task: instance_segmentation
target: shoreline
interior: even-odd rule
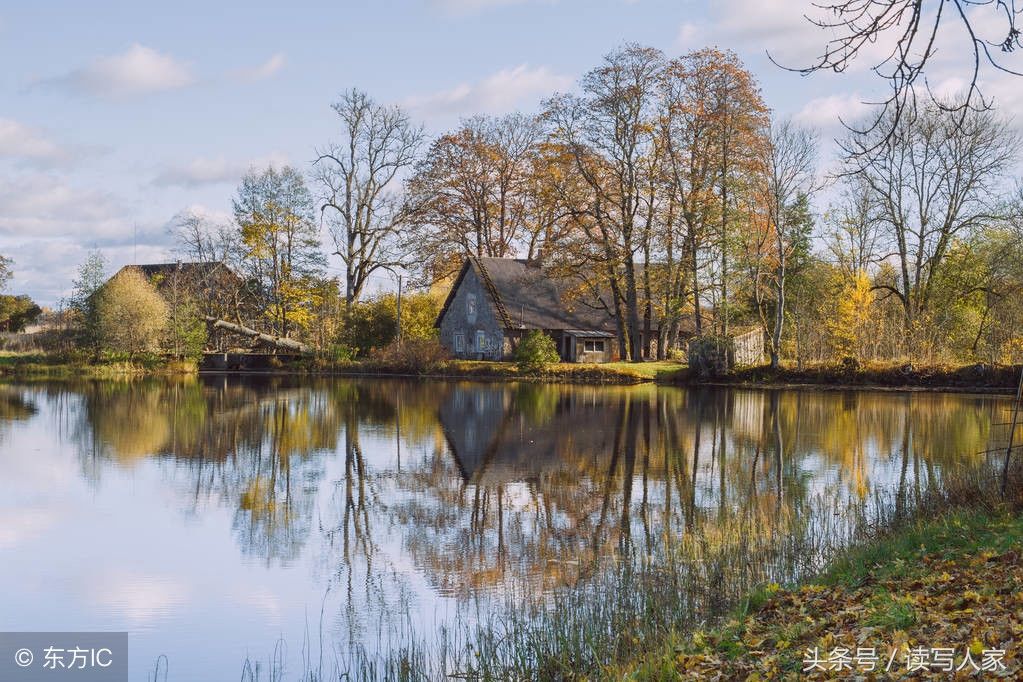
[[[792,390],[957,393],[984,395],[1003,395],[1015,393],[1020,374],[1020,366],[990,365],[929,366],[910,369],[893,365],[874,365],[853,370],[839,365],[821,365],[802,369],[757,367],[741,369],[730,375],[704,378],[691,377],[687,366],[665,361],[637,363],[574,364],[559,363],[540,373],[521,373],[513,363],[501,362],[449,360],[429,369],[387,365],[372,361],[333,363],[314,358],[268,367],[245,369],[203,369],[201,364],[185,361],[69,362],[39,354],[0,356],[0,380],[125,379],[158,376],[328,376],[352,378],[394,378],[449,381],[522,382],[553,384],[632,386],[646,384],[691,388],[732,388],[748,390]]]
[[[1023,660],[1012,635],[1023,625],[1018,599],[1010,598],[1023,576],[1023,516],[1016,505],[978,507],[956,506],[930,517],[920,512],[906,523],[838,553],[820,574],[791,585],[763,584],[746,595],[729,616],[690,633],[671,632],[659,645],[637,652],[630,662],[612,666],[608,673],[623,680],[673,680],[693,676],[732,679],[770,679],[835,678],[835,672],[844,670],[849,676],[886,673],[910,675],[913,647],[943,646],[953,649],[954,666],[973,664],[976,672],[987,652],[1001,652],[1001,677],[1023,672]],[[851,652],[862,651],[878,653],[877,668],[868,668],[873,658],[859,660],[863,668],[835,667],[829,656],[843,647]]]

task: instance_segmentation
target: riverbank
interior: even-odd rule
[[[539,372],[521,372],[514,363],[485,361],[447,360],[422,367],[371,361],[327,363],[312,362],[305,365],[309,372],[345,376],[412,376],[427,379],[448,379],[526,381],[557,383],[629,385],[654,382],[661,383],[670,383],[674,374],[684,370],[680,363],[666,361],[635,363],[620,362],[597,364],[558,363],[550,365]]]
[[[99,360],[69,357],[57,354],[0,352],[0,377],[6,377],[22,379],[60,379],[65,378],[108,379],[154,375],[169,375],[192,374],[198,372],[198,364],[192,361],[170,360],[158,357],[148,357],[129,360],[121,358],[111,358]]]
[[[631,680],[728,679],[761,680],[815,678],[824,679],[874,675],[908,677],[975,672],[1015,679],[1023,675],[1023,651],[1019,650],[1023,626],[1023,560],[1023,519],[1017,507],[972,510],[956,508],[936,516],[922,515],[904,527],[840,554],[822,575],[796,587],[768,584],[748,596],[725,623],[683,635],[671,635],[656,649],[637,656],[631,663],[611,671],[608,677]]]
[[[694,376],[685,365],[672,361],[592,363],[555,363],[538,372],[523,372],[512,362],[444,360],[429,363],[424,366],[375,360],[335,361],[317,357],[298,358],[282,361],[273,358],[266,366],[255,369],[225,369],[207,370],[189,361],[169,360],[156,356],[135,359],[109,358],[99,361],[38,352],[26,353],[0,352],[0,377],[35,378],[110,378],[204,372],[234,374],[298,374],[369,377],[373,376],[490,381],[523,381],[593,385],[632,385],[646,383],[683,386],[721,386],[739,388],[787,388],[810,387],[823,390],[912,390],[987,393],[1010,393],[1015,391],[1020,375],[1020,366],[978,364],[957,366],[947,365],[921,366],[874,363],[852,366],[842,363],[811,365],[801,368],[786,365],[774,370],[767,366],[742,368],[726,375],[707,378]]]
[[[983,364],[955,365],[919,365],[888,363],[825,363],[799,367],[784,365],[775,369],[768,366],[747,367],[719,377],[707,378],[695,378],[687,369],[672,376],[669,383],[684,385],[705,385],[739,387],[795,387],[808,386],[821,389],[918,390],[961,392],[991,392],[995,393],[1014,392],[1020,379],[1020,366]]]

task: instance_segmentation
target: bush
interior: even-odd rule
[[[434,369],[441,363],[450,358],[448,351],[435,339],[411,339],[400,343],[395,341],[382,348],[373,352],[372,356],[373,360],[384,365],[391,370],[417,374],[425,373]]]
[[[514,358],[520,371],[532,373],[541,371],[550,364],[557,363],[560,359],[554,340],[549,336],[535,329],[521,340],[515,349]]]

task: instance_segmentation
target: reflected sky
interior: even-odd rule
[[[952,468],[981,459],[1007,400],[983,396],[889,392],[694,390],[654,387],[591,387],[270,377],[183,379],[0,386],[0,630],[127,630],[131,633],[132,677],[143,681],[161,654],[170,660],[170,680],[236,678],[246,657],[266,664],[280,638],[287,641],[286,670],[301,671],[361,646],[372,652],[392,645],[403,627],[430,634],[458,614],[485,612],[510,595],[571,587],[592,577],[609,557],[655,554],[689,537],[714,538],[736,515],[757,513],[766,534],[830,504],[838,511],[881,493],[904,505]]]

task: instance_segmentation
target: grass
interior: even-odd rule
[[[1011,676],[1023,674],[1023,661],[1012,648],[1023,628],[1023,602],[1018,587],[1023,578],[1020,554],[1023,549],[1023,520],[1018,499],[1007,504],[998,503],[995,495],[963,505],[962,491],[926,503],[912,517],[876,532],[874,538],[840,552],[817,577],[785,587],[772,582],[752,590],[733,612],[720,623],[694,632],[673,632],[657,647],[644,650],[629,663],[608,668],[607,677],[632,680],[669,680],[689,678],[751,679],[803,679],[809,651],[830,652],[840,647],[855,651],[864,646],[880,652],[882,665],[892,658],[905,674],[914,647],[955,647],[955,666],[965,662],[967,649],[980,662],[984,649],[1006,649],[1004,674]],[[816,670],[809,677],[843,677],[858,671]],[[970,495],[982,494],[978,487]]]
[[[154,374],[183,374],[194,373],[197,369],[196,362],[166,359],[158,356],[150,356],[131,359],[118,356],[109,356],[96,360],[82,356],[66,356],[57,354],[38,352],[20,352],[0,351],[0,377],[10,377],[22,379],[103,378],[118,378]]]
[[[311,360],[295,365],[281,367],[285,370],[344,375],[413,375],[425,378],[457,378],[487,380],[534,381],[591,384],[632,384],[669,381],[684,366],[672,361],[663,361],[636,363],[619,362],[607,363],[555,363],[538,372],[521,372],[513,362],[458,360],[441,360],[422,367],[392,364],[375,360],[334,362],[318,360]]]
[[[678,383],[686,383],[804,385],[846,387],[958,389],[1007,390],[1014,389],[1020,377],[1020,367],[1008,365],[970,364],[946,364],[914,365],[906,363],[858,362],[846,362],[808,364],[801,368],[787,362],[775,370],[768,366],[744,367],[724,376],[703,381],[690,377],[687,371],[676,374],[671,381]]]

